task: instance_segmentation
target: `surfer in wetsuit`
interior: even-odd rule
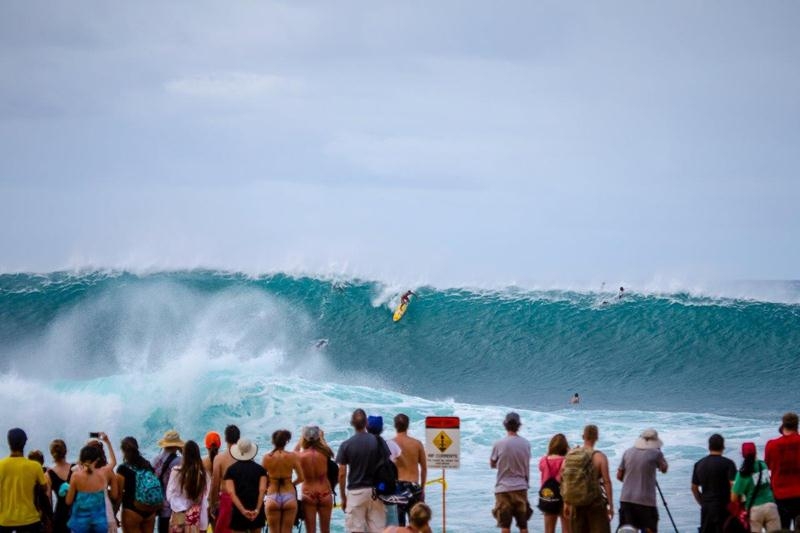
[[[410,302],[409,301],[411,295],[418,296],[413,291],[409,290],[408,289],[401,297],[400,301],[401,305],[406,305]]]
[[[622,299],[624,295],[624,287],[621,286],[619,290],[618,299]]]

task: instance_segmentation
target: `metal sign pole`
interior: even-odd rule
[[[445,470],[443,467],[442,472],[442,533],[446,533],[446,483]]]

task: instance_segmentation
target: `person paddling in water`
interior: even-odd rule
[[[400,302],[401,305],[406,305],[409,303],[410,295],[417,296],[417,294],[410,290],[407,290],[401,297]]]

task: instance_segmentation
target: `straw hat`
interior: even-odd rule
[[[663,443],[658,436],[658,432],[654,429],[648,428],[641,433],[638,439],[634,442],[634,447],[638,449],[659,449],[663,447]]]
[[[178,432],[174,430],[168,430],[161,439],[157,443],[160,448],[183,447],[185,443],[181,439]]]
[[[230,448],[231,455],[236,459],[240,461],[248,461],[253,459],[256,455],[258,451],[258,446],[249,439],[245,438],[240,438],[238,442]]]

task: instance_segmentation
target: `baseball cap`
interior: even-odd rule
[[[743,442],[741,450],[743,458],[752,455],[756,455],[756,446],[754,442]]]

